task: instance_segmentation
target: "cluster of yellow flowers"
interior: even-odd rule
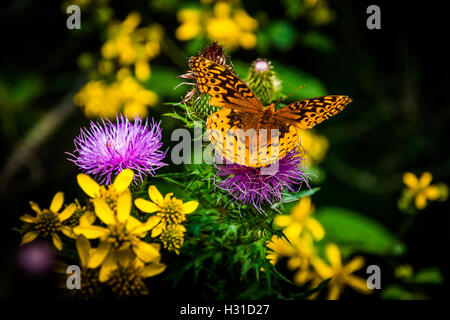
[[[134,65],[135,74],[137,78],[142,81],[146,81],[150,76],[150,68],[148,61],[152,59],[158,55],[160,51],[160,43],[163,36],[163,29],[159,24],[154,24],[148,27],[137,28],[141,20],[140,15],[136,12],[131,12],[122,23],[112,22],[108,29],[108,39],[103,45],[101,49],[102,56],[104,60],[99,62],[110,63],[112,59],[117,59],[119,64],[126,67]],[[107,66],[105,71],[108,71]]]
[[[258,28],[258,21],[250,16],[237,2],[233,3],[223,1],[219,1],[212,5],[212,11],[209,6],[205,6],[200,9],[189,8],[181,9],[178,13],[178,19],[180,25],[175,32],[176,38],[183,41],[190,40],[196,37],[206,36],[212,41],[217,41],[229,49],[232,50],[238,47],[246,49],[251,49],[255,47],[257,42],[257,38],[255,32]]]
[[[179,254],[179,250],[183,244],[184,240],[184,234],[186,230],[182,223],[186,220],[186,215],[191,213],[196,210],[199,204],[197,201],[190,201],[185,203],[181,200],[173,197],[173,193],[168,193],[164,198],[155,186],[150,186],[148,192],[151,202],[140,197],[134,201],[137,208],[144,212],[153,214],[151,218],[160,223],[152,231],[151,237],[159,237],[165,249]]]
[[[90,118],[99,117],[112,118],[121,112],[129,119],[133,119],[137,116],[142,117],[147,115],[147,107],[156,105],[158,98],[156,93],[143,87],[131,74],[128,69],[122,69],[117,73],[115,81],[108,85],[104,80],[95,81],[91,81],[84,86],[81,90],[74,98],[74,104],[84,107],[85,115]]]
[[[307,16],[314,24],[319,25],[324,25],[329,23],[335,19],[335,13],[330,10],[327,0],[303,0],[303,2]]]
[[[275,225],[283,228],[283,233],[286,238],[273,237],[267,246],[271,252],[266,256],[274,265],[282,258],[287,258],[287,266],[289,270],[295,271],[293,278],[295,284],[302,286],[308,283],[310,288],[315,288],[323,281],[327,279],[331,279],[328,285],[329,289],[327,295],[327,299],[334,300],[338,299],[342,291],[347,284],[362,294],[368,294],[372,292],[367,286],[365,280],[352,274],[364,266],[364,259],[359,256],[354,258],[348,263],[343,265],[340,251],[337,245],[333,243],[328,243],[325,248],[325,253],[328,263],[318,256],[314,245],[314,241],[319,241],[324,238],[325,232],[321,224],[313,217],[314,207],[310,197],[303,197],[293,209],[290,215],[277,215],[274,221]],[[313,294],[310,298],[316,298],[318,294]]]
[[[89,204],[92,208],[81,207],[78,203],[71,203],[60,212],[64,202],[63,192],[59,192],[55,195],[48,209],[41,210],[37,204],[31,202],[31,208],[37,213],[36,217],[26,214],[21,217],[27,231],[24,235],[21,244],[29,243],[39,236],[52,238],[55,249],[62,250],[63,244],[60,234],[75,240],[83,276],[82,291],[88,296],[94,296],[97,292],[92,288],[99,288],[97,282],[104,283],[119,296],[146,294],[147,290],[143,279],[159,274],[165,270],[165,265],[161,263],[160,244],[155,242],[149,243],[147,239],[150,232],[152,237],[159,236],[165,248],[178,252],[183,242],[183,236],[173,230],[181,230],[183,235],[185,230],[180,223],[185,219],[185,215],[194,211],[199,204],[194,201],[184,203],[168,194],[164,200],[158,190],[153,186],[149,188],[149,194],[155,203],[142,199],[136,199],[136,203],[139,207],[156,214],[143,221],[131,215],[132,205],[132,197],[129,187],[134,177],[133,170],[125,169],[117,176],[112,185],[106,186],[100,185],[87,175],[78,173],[77,178],[79,186],[90,198]],[[95,240],[98,244],[94,249],[90,242]],[[77,216],[75,221],[70,221],[73,216]]]
[[[103,80],[93,80],[84,86],[74,99],[75,104],[83,107],[87,117],[102,117],[111,118],[123,112],[128,118],[147,116],[147,107],[156,105],[158,100],[157,94],[146,88],[140,83],[149,80],[151,73],[149,61],[160,53],[160,45],[163,35],[163,30],[160,25],[154,24],[148,27],[137,28],[141,19],[139,13],[133,12],[127,16],[123,22],[113,22],[108,26],[107,40],[101,48],[102,59],[97,64],[98,73]],[[130,69],[134,66],[134,74]]]
[[[433,178],[431,172],[425,172],[419,177],[410,172],[406,172],[403,176],[403,181],[407,188],[404,189],[398,204],[400,210],[407,212],[411,212],[412,204],[414,201],[414,205],[417,210],[423,210],[427,205],[428,201],[443,201],[447,200],[449,191],[448,186],[443,183],[439,183],[434,185],[430,184]]]

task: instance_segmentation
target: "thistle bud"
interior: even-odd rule
[[[271,103],[275,98],[281,89],[281,82],[274,71],[270,61],[263,59],[258,59],[254,61],[250,68],[247,83],[261,101],[263,105],[267,105]]]
[[[192,99],[193,103],[188,104],[188,110],[191,116],[200,120],[206,121],[209,116],[210,115],[215,112],[218,111],[218,108],[209,104],[210,96],[206,94],[198,95],[197,99]]]
[[[194,83],[185,83],[194,85],[193,89],[187,93],[183,99],[183,103],[187,105],[188,111],[191,117],[206,121],[210,114],[216,112],[219,108],[209,105],[210,96],[207,94],[202,94],[199,89],[196,82]],[[231,66],[227,64],[227,58],[223,51],[223,47],[215,42],[213,42],[200,51],[198,55],[215,62],[231,70],[233,70]],[[193,71],[191,70],[178,77],[184,79],[197,81],[197,77]]]

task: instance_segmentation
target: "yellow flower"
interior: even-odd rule
[[[301,144],[306,152],[306,156],[308,163],[313,164],[318,164],[322,162],[329,148],[329,143],[328,139],[324,136],[316,134],[312,131],[308,130],[297,129],[297,131]]]
[[[372,292],[367,286],[366,280],[360,277],[353,275],[354,272],[362,268],[364,264],[364,259],[359,256],[354,258],[347,265],[342,265],[341,254],[337,245],[331,243],[326,245],[325,250],[327,259],[331,265],[326,264],[324,261],[317,257],[312,260],[312,263],[317,273],[323,280],[331,278],[329,285],[329,290],[327,295],[327,299],[332,300],[337,300],[346,285],[350,286],[354,289],[363,294],[368,294]]]
[[[311,201],[311,197],[305,197],[300,199],[300,200],[297,204],[293,209],[290,215],[277,215],[274,220],[275,224],[283,228],[283,232],[289,239],[298,237],[304,229],[308,232],[317,240],[321,240],[324,236],[325,232],[322,226],[316,219],[312,217],[314,211],[314,207]]]
[[[287,268],[292,271],[296,270],[296,271],[293,277],[294,283],[300,286],[312,281],[316,284],[317,276],[311,266],[311,261],[314,256],[314,248],[312,238],[308,235],[292,238],[288,238],[288,242],[286,238],[280,238],[274,235],[267,246],[270,250],[266,257],[274,266],[280,258],[288,258],[287,263]]]
[[[157,261],[160,259],[159,246],[155,244],[150,244],[142,240],[147,234],[159,221],[156,217],[151,217],[144,224],[130,215],[132,203],[131,192],[127,189],[120,192],[114,202],[114,209],[111,208],[105,200],[95,194],[92,193],[95,212],[96,216],[107,226],[105,227],[83,223],[73,229],[76,234],[85,236],[88,239],[100,239],[100,244],[89,260],[87,264],[89,268],[96,268],[101,265],[99,278],[102,283],[107,280],[109,273],[118,268],[118,261],[121,255],[128,251],[133,253],[145,263]],[[123,182],[117,182],[119,186],[127,185],[130,183]],[[114,184],[115,185],[117,180],[123,178],[118,176]]]
[[[62,250],[62,241],[58,233],[60,232],[69,237],[74,237],[70,227],[61,223],[70,218],[76,209],[76,205],[73,203],[69,204],[62,212],[59,212],[63,206],[64,200],[64,194],[61,192],[56,193],[51,202],[49,209],[45,209],[41,210],[39,206],[34,202],[30,202],[30,205],[33,211],[35,211],[37,215],[34,217],[28,214],[21,216],[20,219],[24,222],[32,225],[32,231],[27,232],[22,239],[21,245],[28,243],[34,240],[39,236],[43,236],[46,237],[51,236],[54,245],[57,250]]]
[[[234,49],[239,46],[245,49],[251,49],[255,47],[257,43],[257,38],[254,32],[258,29],[258,21],[250,16],[245,10],[240,7],[232,6],[226,2],[221,1],[214,4],[212,11],[205,7],[201,10],[197,9],[183,9],[179,11],[177,17],[180,25],[175,32],[177,39],[184,41],[206,34],[209,39],[213,41],[217,41],[229,49]]]
[[[179,254],[179,250],[182,246],[184,242],[184,233],[186,232],[186,228],[182,225],[178,224],[167,225],[162,231],[159,237],[163,245],[163,247],[169,251],[173,251],[177,254]]]
[[[90,198],[95,199],[103,199],[114,211],[116,208],[117,201],[119,197],[123,192],[128,191],[129,186],[133,180],[134,174],[131,169],[125,169],[118,174],[114,181],[112,185],[106,186],[100,185],[94,180],[89,176],[85,174],[78,174],[77,179],[78,183],[81,188]]]
[[[135,199],[135,206],[142,211],[148,213],[157,213],[151,217],[157,219],[157,223],[162,222],[156,227],[152,229],[152,237],[158,237],[167,225],[180,224],[186,219],[186,215],[195,211],[199,204],[197,201],[191,201],[184,203],[182,200],[172,197],[173,193],[168,193],[164,198],[157,188],[153,185],[149,187],[148,192],[149,196],[152,201],[149,201],[142,198]]]
[[[135,73],[137,78],[141,81],[145,81],[149,79],[151,74],[150,66],[146,60],[140,60],[135,62]]]
[[[89,268],[89,262],[92,256],[96,254],[96,249],[92,249],[88,239],[83,236],[79,236],[76,240],[76,247],[78,255],[80,260],[81,272],[81,289],[79,293],[81,297],[86,299],[93,298],[97,296],[101,289],[98,277],[98,270],[94,270]]]
[[[438,187],[434,185],[430,185],[432,178],[432,174],[429,172],[424,172],[419,179],[411,172],[408,172],[403,175],[403,180],[404,184],[408,187],[408,191],[410,192],[411,196],[415,198],[414,200],[416,208],[420,210],[425,208],[428,200],[433,201],[438,199],[440,195],[440,192]]]
[[[188,8],[186,9],[182,9],[178,12],[177,17],[178,21],[182,24],[176,29],[175,34],[177,39],[184,41],[192,39],[199,35],[201,32],[202,27],[201,26],[201,14],[200,10]]]
[[[111,287],[112,292],[121,297],[138,296],[136,295],[148,294],[148,289],[143,279],[157,275],[163,272],[166,266],[158,261],[155,261],[149,264],[144,264],[141,260],[131,257],[127,251],[118,256],[118,267],[109,273],[106,281],[107,285]]]

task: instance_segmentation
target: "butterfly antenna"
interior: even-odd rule
[[[286,99],[295,93],[299,90],[306,86],[306,84],[304,84],[299,87],[297,89],[286,96],[277,100],[276,104],[280,102],[281,100],[285,100]]]

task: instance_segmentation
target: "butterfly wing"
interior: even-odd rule
[[[262,104],[252,90],[241,80],[233,73],[224,66],[202,57],[196,56],[190,58],[189,64],[192,70],[196,74],[198,86],[202,93],[210,95],[211,97],[209,104],[217,107],[233,109],[254,114],[259,114],[262,110]]]
[[[292,103],[278,110],[274,113],[274,117],[279,120],[283,121],[302,129],[308,129],[313,127],[317,124],[335,115],[344,109],[352,100],[350,97],[343,95],[331,95],[302,100]]]
[[[295,126],[278,122],[272,123],[271,127],[263,128],[266,130],[254,130],[255,125],[250,117],[254,119],[254,115],[242,112],[232,109],[222,109],[209,116],[207,123],[207,134],[215,149],[218,150],[225,159],[231,162],[250,167],[261,167],[269,165],[277,161],[283,157],[298,144],[298,134]]]

